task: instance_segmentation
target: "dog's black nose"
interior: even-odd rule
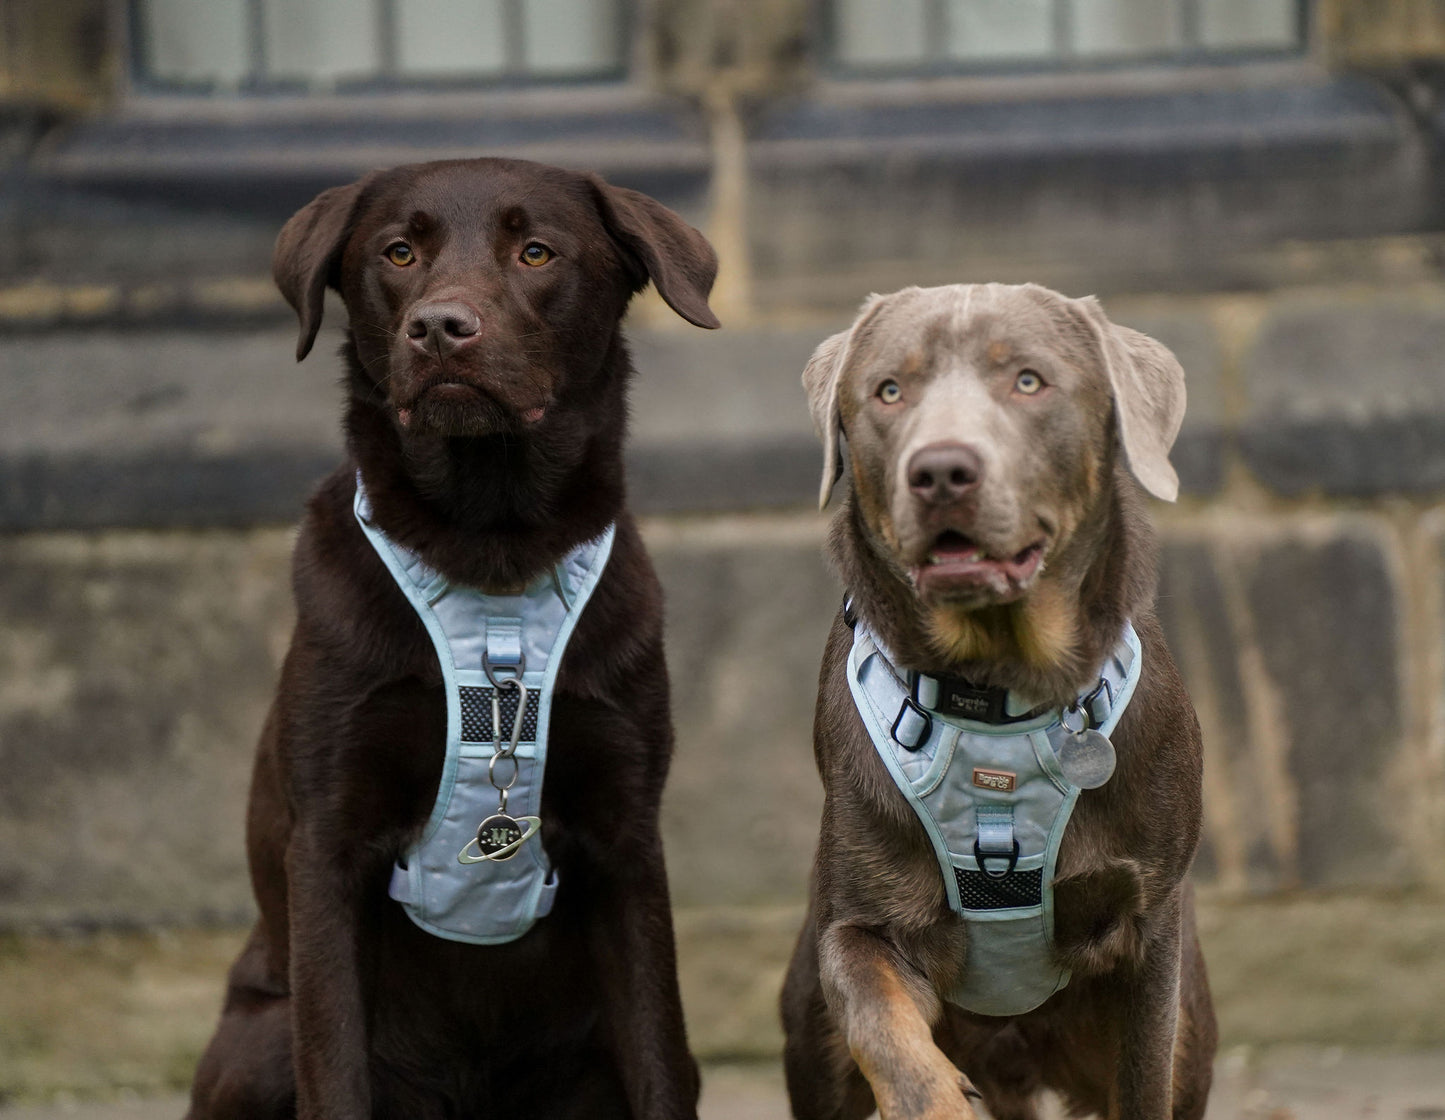
[[[407,335],[418,348],[445,356],[477,338],[481,328],[480,316],[465,303],[452,301],[421,304],[413,309],[406,328]]]
[[[940,442],[925,446],[914,453],[908,462],[907,475],[910,490],[924,502],[934,505],[944,505],[960,500],[980,484],[984,471],[982,460],[971,446],[955,442]]]

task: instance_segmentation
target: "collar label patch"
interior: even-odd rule
[[[975,767],[972,773],[972,784],[977,787],[1000,792],[1013,792],[1016,787],[1017,778],[1015,773],[1006,771],[985,769]]]
[[[980,720],[987,720],[996,716],[995,708],[1000,708],[999,698],[993,695],[994,690],[973,688],[951,682],[945,693],[944,703],[939,706],[948,714]]]

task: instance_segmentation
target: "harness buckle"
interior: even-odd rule
[[[974,846],[974,855],[980,871],[990,879],[999,880],[1006,878],[1013,873],[1020,855],[1020,845],[1017,839],[1012,840],[1012,853],[992,852],[986,853],[982,850],[979,840],[975,839]],[[1008,860],[1007,866],[1001,871],[994,871],[988,867],[986,860]]]
[[[1114,699],[1113,689],[1107,679],[1101,677],[1098,684],[1088,693],[1078,699],[1065,711],[1065,715],[1077,713],[1084,717],[1084,724],[1076,730],[1068,725],[1067,720],[1061,720],[1067,729],[1077,734],[1097,728],[1104,723],[1113,707]]]
[[[895,719],[890,729],[890,733],[895,742],[910,751],[917,751],[931,736],[933,724],[931,715],[910,696],[905,696]],[[909,728],[903,728],[905,717],[911,717]],[[910,730],[917,733],[910,735]]]

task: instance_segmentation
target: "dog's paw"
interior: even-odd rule
[[[982,1101],[982,1095],[968,1077],[944,1059],[945,1068],[931,1070],[929,1075],[915,1079],[901,1079],[898,1083],[885,1087],[873,1086],[881,1120],[978,1120],[975,1104]]]

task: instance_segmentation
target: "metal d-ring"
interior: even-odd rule
[[[1060,721],[1063,727],[1074,735],[1080,735],[1099,726],[1095,718],[1093,709],[1095,703],[1101,694],[1107,693],[1111,706],[1114,698],[1113,689],[1107,679],[1101,677],[1099,683],[1088,693],[1063,710]],[[1083,723],[1078,728],[1070,727],[1067,717],[1073,714],[1081,715]]]
[[[1012,840],[1012,853],[991,852],[985,853],[976,838],[974,845],[974,851],[975,859],[980,871],[988,878],[994,880],[1007,879],[1014,871],[1020,855],[1021,848],[1018,839]],[[1007,865],[1002,871],[993,871],[985,861],[990,860],[1007,860]]]
[[[515,687],[521,680],[525,672],[526,666],[526,659],[524,651],[519,652],[519,663],[515,666],[493,666],[490,660],[488,652],[485,648],[482,653],[482,668],[487,678],[494,688],[500,689],[505,686]],[[513,676],[499,680],[495,673],[501,669],[508,669],[513,672]]]

